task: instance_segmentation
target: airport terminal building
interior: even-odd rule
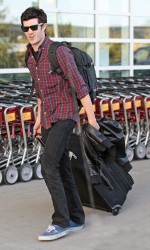
[[[20,27],[20,15],[25,9],[31,6],[38,6],[46,11],[48,18],[48,22],[47,35],[53,40],[71,42],[72,46],[75,46],[89,53],[94,60],[97,77],[105,78],[112,77],[145,76],[150,76],[150,0],[61,0],[29,0],[18,2],[18,0],[0,0],[0,80],[27,80],[31,78],[28,70],[25,66],[24,57],[26,49],[27,41]]]

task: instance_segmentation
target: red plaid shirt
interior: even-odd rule
[[[33,78],[35,82],[35,87],[37,98],[40,98],[41,102],[41,125],[45,128],[50,128],[51,124],[59,120],[68,119],[72,119],[78,123],[79,116],[76,108],[72,96],[69,91],[70,84],[74,88],[78,98],[81,99],[87,95],[89,91],[87,84],[84,82],[82,77],[79,72],[75,63],[73,53],[67,47],[61,46],[57,49],[57,59],[64,73],[67,78],[68,79],[64,81],[62,77],[56,73],[52,71],[52,67],[50,64],[48,56],[48,50],[49,46],[53,41],[46,36],[45,39],[39,48],[38,58],[36,63],[31,51],[31,46],[32,45],[28,44],[27,49],[29,50],[30,54],[28,61],[28,67]]]

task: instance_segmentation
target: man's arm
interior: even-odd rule
[[[37,133],[41,133],[41,101],[38,97],[37,99],[38,109],[36,121],[33,129],[33,135],[36,135]]]
[[[88,118],[88,123],[94,127],[95,129],[99,130],[99,126],[96,120],[96,119],[93,108],[90,96],[89,95],[89,94],[84,97],[85,98],[80,99],[81,102],[83,107],[84,107],[86,113]]]
[[[89,90],[87,85],[84,81],[81,75],[78,70],[75,62],[74,59],[73,53],[67,48],[63,46],[60,46],[57,50],[57,59],[60,65],[68,80],[70,85],[77,94],[77,98],[79,98],[84,108],[87,115],[89,124],[91,124],[95,129],[99,129],[99,126],[96,120],[92,104],[91,99],[89,95]]]

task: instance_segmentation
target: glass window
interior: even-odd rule
[[[72,0],[67,1],[65,0],[41,0],[39,4],[40,4],[40,7],[48,11],[50,11],[50,10],[55,8],[64,9],[72,9],[72,10],[76,9],[89,10],[93,10],[94,8],[94,0],[74,0],[76,1]]]
[[[134,76],[137,77],[144,77],[148,76],[149,78],[150,74],[150,70],[134,70]]]
[[[150,18],[148,17],[135,17],[134,20],[134,38],[139,39],[150,39]]]
[[[99,54],[99,58],[100,66],[107,66],[112,65],[110,66],[128,65],[129,63],[129,44],[121,43],[101,43],[100,45]]]
[[[16,24],[20,24],[20,16],[23,11],[27,8],[31,6],[37,6],[38,4],[38,0],[34,0],[34,1],[31,0],[21,1],[21,3],[18,2],[18,0],[0,0],[0,23],[7,23]]]
[[[74,14],[60,13],[52,14],[48,13],[48,23],[50,24],[51,28],[51,32],[55,33],[54,34],[54,37],[67,37],[86,38],[93,38],[94,36],[94,15],[86,14]],[[53,30],[52,32],[52,28],[53,26]],[[84,23],[83,21],[84,19]]]
[[[148,0],[141,0],[143,1],[139,0],[132,0],[132,10],[135,14],[136,13],[142,14],[140,13],[149,14],[150,12],[150,1]]]
[[[47,20],[48,24],[46,28],[46,32],[48,36],[53,37],[58,37],[58,31],[57,18],[57,14],[51,13],[52,14],[47,14]]]
[[[19,81],[25,81],[29,83],[30,81],[31,83],[31,75],[28,73],[12,73],[10,74],[0,74],[0,82],[4,82],[2,81],[6,82]]]
[[[112,70],[114,71],[110,70],[112,71],[100,71],[99,73],[99,77],[102,78],[113,78],[128,77],[129,75],[129,71],[125,70]]]
[[[134,44],[134,65],[150,65],[150,44]]]
[[[29,6],[35,6],[37,2],[38,1],[27,0],[18,5],[18,0],[0,0],[0,68],[14,68],[25,67],[24,61],[24,57],[26,48],[27,41],[20,27],[21,26],[20,21],[20,16],[23,11]]]
[[[98,9],[101,11],[119,12],[128,12],[129,10],[129,0],[97,0],[98,5]]]
[[[129,38],[129,19],[128,17],[118,16],[106,16],[101,15],[100,17],[99,15],[99,22],[98,20],[99,28],[99,38]]]

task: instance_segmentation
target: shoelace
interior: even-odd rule
[[[51,225],[49,225],[47,229],[47,232],[52,232],[50,231],[55,230],[55,227]]]

